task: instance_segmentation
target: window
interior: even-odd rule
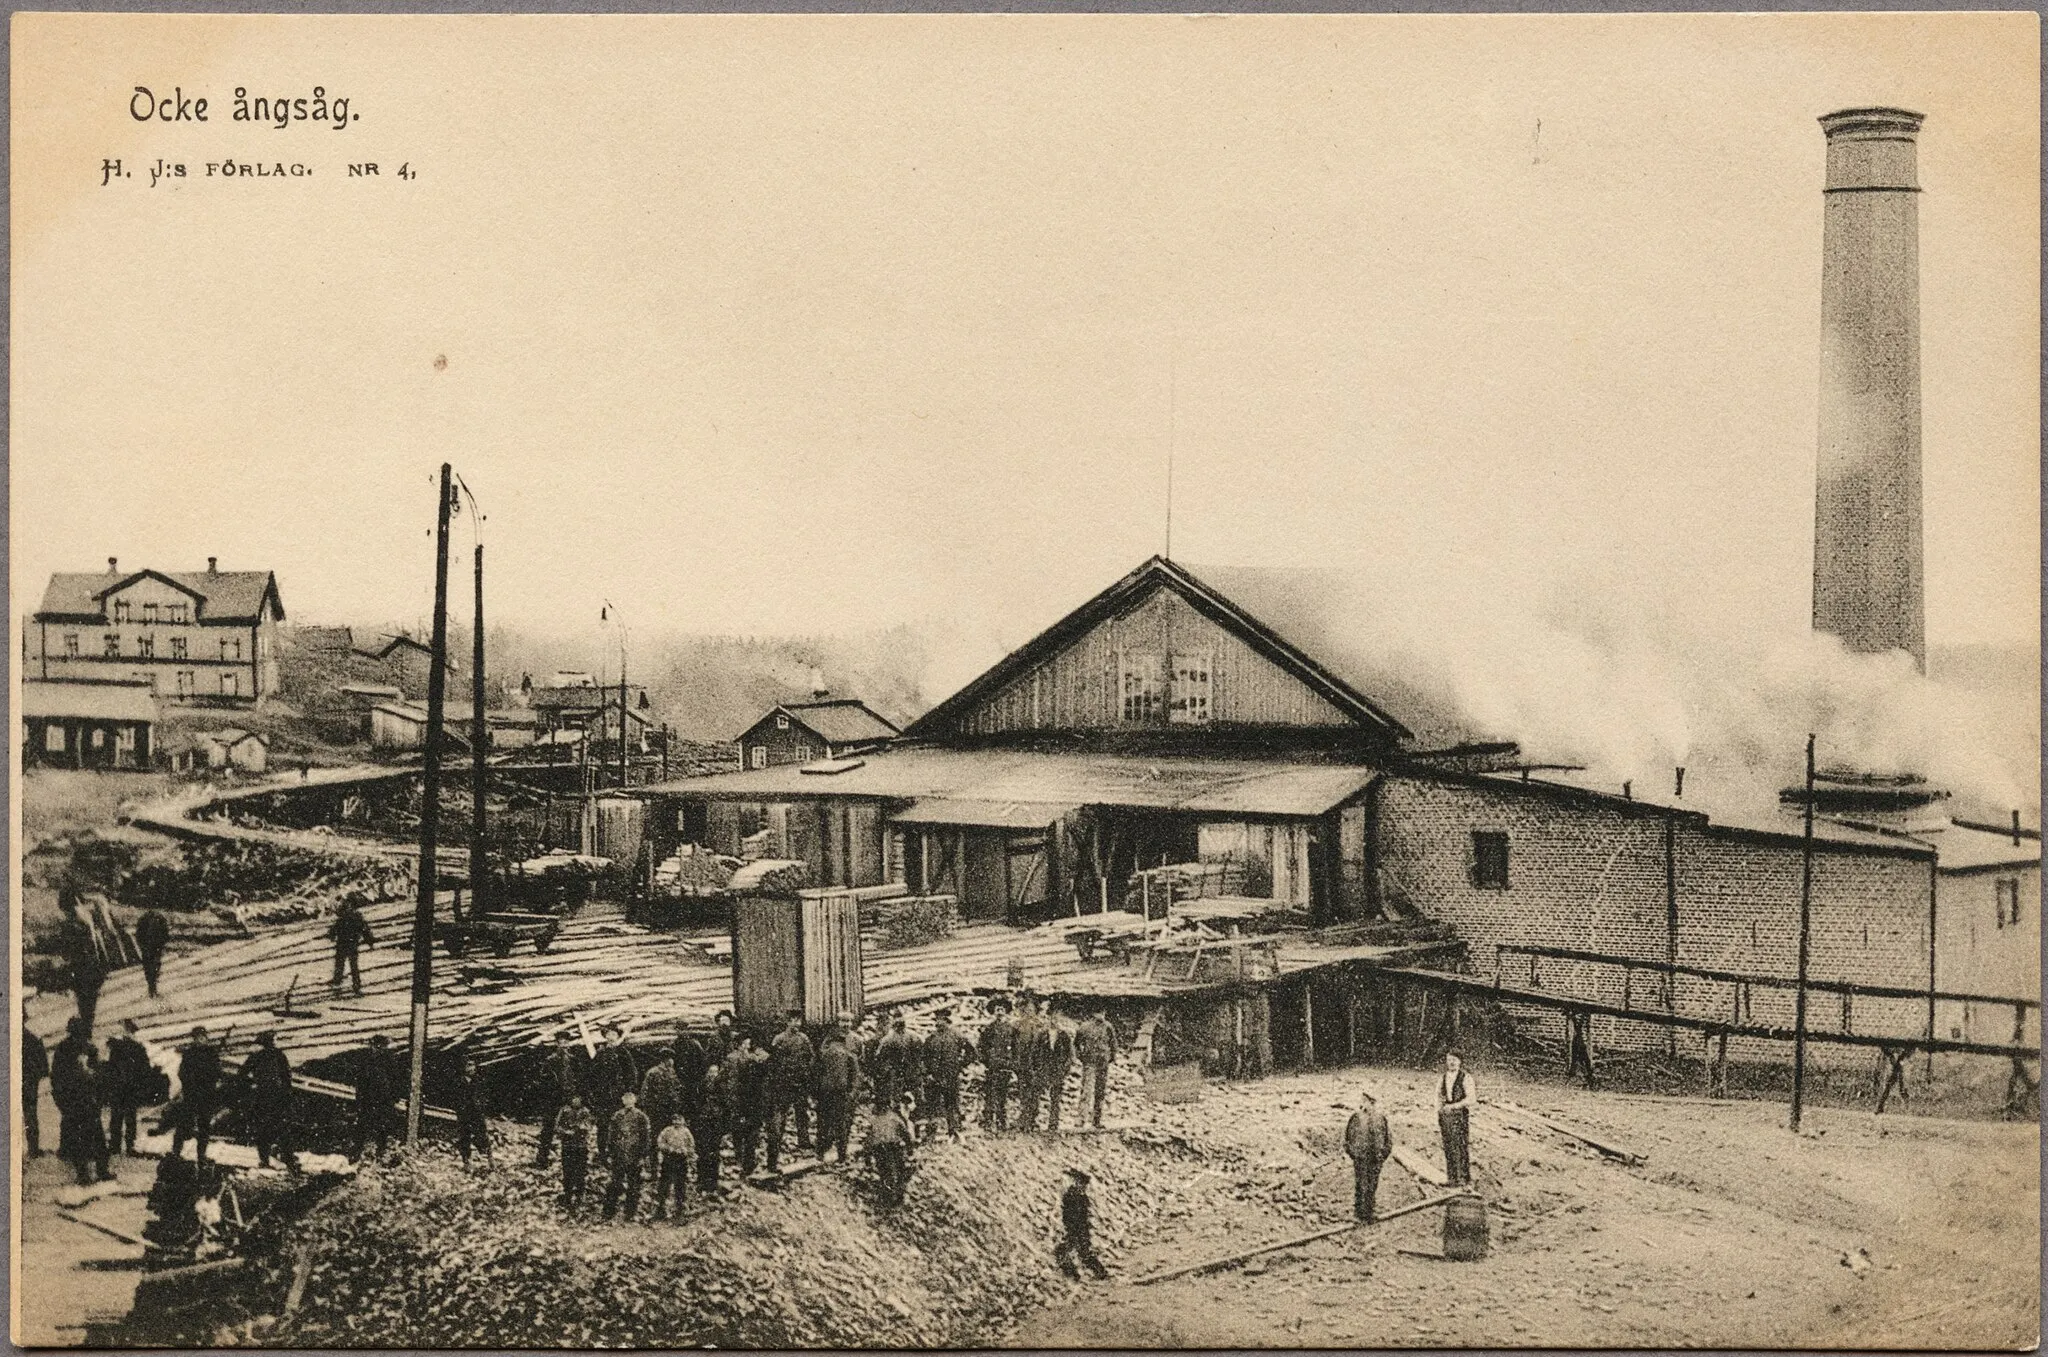
[[[185,603],[173,603],[167,605],[168,621],[173,624],[187,624],[190,619],[189,605]]]
[[[224,638],[219,643],[221,660],[238,661],[242,658],[241,649],[241,642],[239,638]]]
[[[80,639],[78,633],[65,633],[63,637],[63,652],[68,657],[74,658],[78,656],[80,651]]]
[[[219,681],[219,690],[221,694],[230,696],[239,695],[239,674],[232,671],[221,673]]]
[[[145,624],[152,625],[159,621],[159,604],[155,602],[145,602],[142,606],[142,619]]]
[[[768,767],[766,747],[756,746],[749,750],[749,764],[751,768],[762,769]]]
[[[1203,724],[1210,720],[1212,684],[1209,655],[1175,655],[1173,662],[1173,678],[1169,720],[1174,723]]]
[[[789,730],[789,719],[787,715],[778,715],[776,718],[776,728],[779,730]]]
[[[1124,653],[1121,660],[1121,718],[1123,722],[1136,724],[1155,722],[1161,717],[1163,705],[1161,659],[1157,653]]]
[[[104,748],[106,741],[106,732],[104,728],[95,726],[91,732],[91,747],[96,750]]]
[[[188,658],[188,639],[183,636],[172,636],[170,640],[170,653],[172,658],[180,660]]]
[[[144,634],[137,637],[137,656],[143,658],[154,658],[154,636],[150,634]]]
[[[2011,926],[2017,926],[2020,922],[2020,900],[2018,879],[1998,879],[1995,884],[1997,917],[1997,926],[2002,929]]]
[[[1472,836],[1474,852],[1473,867],[1473,883],[1478,889],[1509,889],[1509,836],[1503,832],[1475,831]]]
[[[113,620],[117,623],[126,623],[132,621],[132,604],[126,600],[118,600],[113,604],[114,614]]]
[[[60,725],[53,723],[45,726],[45,748],[47,752],[60,753],[66,749],[65,729]]]
[[[103,639],[103,655],[109,657],[117,657],[120,653],[120,639],[118,633],[107,633]]]
[[[180,670],[176,676],[176,691],[179,696],[189,696],[193,693],[195,684],[195,672],[191,670]]]
[[[136,727],[124,724],[116,729],[115,746],[117,751],[122,753],[131,754],[135,751],[137,743]]]

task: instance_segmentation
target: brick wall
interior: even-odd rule
[[[1795,973],[1802,855],[1796,839],[1768,839],[1702,825],[1698,817],[1669,817],[1655,808],[1558,797],[1533,790],[1389,776],[1382,790],[1375,851],[1382,898],[1453,926],[1465,942],[1474,972],[1493,975],[1500,943],[1553,946],[1663,961],[1672,942],[1668,921],[1667,870],[1677,903],[1676,959],[1682,964],[1789,977]],[[1823,847],[1816,853],[1810,953],[1811,976],[1911,987],[1927,984],[1927,860],[1900,854],[1878,854]],[[1642,973],[1627,983],[1617,967],[1544,959],[1537,974],[1541,987],[1618,1004],[1654,1007],[1665,1003],[1662,978]],[[1856,1031],[1924,1031],[1925,1001],[1864,999],[1849,1014]],[[1672,1039],[1664,1028],[1602,1017],[1593,1026],[1596,1046],[1663,1050]],[[1508,835],[1510,881],[1504,890],[1475,884],[1474,831]],[[1681,978],[1669,1000],[1681,1013],[1732,1014],[1728,984]],[[1791,1025],[1793,994],[1752,989],[1748,1018]],[[1561,1038],[1564,1020],[1554,1011],[1518,1007],[1513,1012],[1538,1032]],[[1841,1024],[1841,1002],[1830,995],[1809,999],[1810,1026]],[[1815,1047],[1815,1058],[1859,1064],[1872,1058],[1860,1049]],[[1528,959],[1511,958],[1501,965],[1504,984],[1529,985]],[[1752,1043],[1742,1058],[1785,1059],[1790,1050],[1778,1043]],[[1682,1031],[1676,1039],[1680,1054],[1698,1054],[1698,1038]]]

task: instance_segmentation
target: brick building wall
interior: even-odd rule
[[[1546,789],[1391,776],[1381,785],[1374,857],[1382,899],[1456,928],[1476,973],[1494,974],[1500,944],[1551,946],[1767,975],[1795,975],[1802,855],[1798,840],[1709,826],[1700,815]],[[1898,986],[1925,986],[1928,978],[1927,898],[1930,869],[1926,851],[1878,851],[1823,843],[1816,852],[1809,971],[1815,979],[1852,979]],[[1618,967],[1545,959],[1537,980],[1545,988],[1620,1005],[1625,983]],[[1851,1007],[1854,1031],[1924,1032],[1925,1001],[1864,999]],[[1593,1025],[1596,1046],[1662,1050],[1673,1042],[1668,1029],[1602,1017]],[[1679,1012],[1733,1016],[1729,984],[1681,978],[1669,999]],[[1476,835],[1507,836],[1507,884],[1481,884]],[[1791,1023],[1793,993],[1756,988],[1750,992],[1750,1020]],[[1628,985],[1634,1006],[1662,1007],[1663,978],[1641,973]],[[1555,1011],[1517,1006],[1510,1010],[1540,1033],[1562,1037],[1564,1021]],[[1809,1024],[1841,1024],[1840,1001],[1832,996],[1809,996]],[[1529,959],[1513,957],[1500,964],[1504,984],[1529,985]],[[1847,1047],[1814,1048],[1816,1059],[1868,1062],[1868,1053]],[[1779,1043],[1747,1043],[1742,1058],[1782,1059],[1790,1052]],[[1676,1039],[1680,1053],[1697,1054],[1698,1038],[1682,1031]]]

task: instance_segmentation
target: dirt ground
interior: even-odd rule
[[[1142,1286],[1119,1285],[1145,1273],[1309,1232],[1315,1222],[1261,1199],[1235,1200],[1224,1176],[1192,1218],[1111,1263],[1116,1279],[1029,1319],[1003,1340],[1014,1345],[1357,1346],[1940,1347],[2019,1350],[2036,1344],[2039,1326],[2038,1126],[1814,1109],[1794,1137],[1783,1104],[1659,1098],[1589,1092],[1488,1071],[1474,1127],[1474,1172],[1490,1206],[1493,1252],[1479,1263],[1449,1263],[1400,1251],[1439,1252],[1441,1212],[1427,1211],[1226,1272]],[[1440,1167],[1427,1073],[1360,1069],[1278,1079],[1219,1091],[1179,1112],[1269,1171],[1301,1177],[1311,1216],[1339,1222],[1349,1208],[1349,1164],[1326,1158],[1359,1087],[1371,1083],[1389,1104],[1397,1140]],[[1501,1100],[1551,1114],[1648,1156],[1640,1167],[1623,1166],[1554,1133],[1510,1128]],[[1421,1198],[1426,1187],[1392,1163],[1382,1183],[1381,1209]]]

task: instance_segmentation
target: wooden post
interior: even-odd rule
[[[1313,1069],[1315,1065],[1314,1030],[1313,1023],[1313,978],[1304,977],[1302,992],[1303,996],[1304,1022],[1304,1069]]]
[[[1794,1067],[1790,1128],[1796,1133],[1800,1128],[1804,1096],[1811,896],[1812,888],[1815,766],[1815,737],[1810,733],[1807,741],[1803,837],[1802,886],[1800,904],[1795,1007]]]
[[[452,467],[445,463],[441,466],[437,518],[435,595],[428,690],[428,722],[424,756],[420,835],[420,861],[415,905],[411,997],[411,1038],[406,1135],[408,1149],[417,1147],[423,1097],[424,1065],[431,983],[432,940],[437,879],[438,798],[440,793],[442,729],[445,711],[446,615],[449,529]]]
[[[1679,918],[1677,888],[1675,819],[1665,816],[1665,881],[1666,909],[1665,970],[1662,990],[1663,1006],[1667,1014],[1675,1013],[1676,968],[1679,950]],[[1672,1024],[1667,1030],[1667,1055],[1676,1058],[1677,1026]],[[1683,768],[1678,768],[1676,776],[1677,792],[1682,795]]]
[[[479,543],[475,546],[472,702],[472,761],[469,871],[472,914],[482,914],[486,909],[484,884],[487,867],[484,839],[486,828],[486,774],[485,755],[488,743],[488,731],[485,708],[485,668],[483,582],[483,545]]]

